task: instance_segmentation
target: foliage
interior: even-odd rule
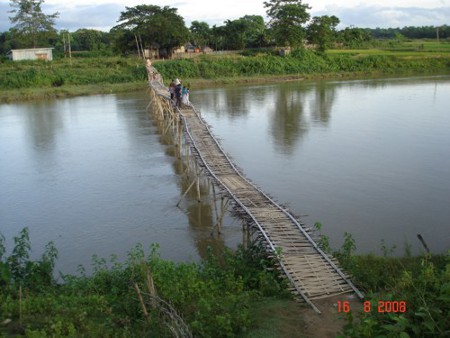
[[[55,285],[55,281],[53,277],[53,271],[58,254],[53,242],[48,243],[40,261],[35,262],[30,260],[29,256],[31,249],[28,228],[23,228],[18,237],[14,237],[14,247],[11,253],[8,257],[3,257],[6,252],[4,237],[0,234],[0,285],[10,290],[17,290],[22,287],[35,291],[46,289]]]
[[[194,21],[193,20],[189,29],[191,33],[192,39],[192,41],[194,45],[202,47],[210,45],[211,37],[211,33],[212,35],[211,29],[208,24],[208,23],[195,20]]]
[[[366,312],[362,311],[356,315],[357,321],[351,313],[349,323],[343,330],[344,337],[447,337],[450,333],[450,255],[443,257],[433,257],[428,254],[419,259],[404,258],[404,259],[368,256],[353,257],[352,264],[349,269],[355,276],[354,281],[375,291],[368,291],[366,298],[370,303],[371,310]],[[383,304],[404,302],[407,311],[385,311]]]
[[[362,46],[368,42],[372,40],[372,35],[366,30],[359,28],[352,27],[348,27],[338,32],[338,41],[348,48],[358,48]]]
[[[107,48],[109,44],[109,38],[108,34],[102,31],[91,29],[79,29],[71,34],[72,41],[71,46],[72,50],[77,51],[96,51],[103,50]]]
[[[265,46],[266,44],[265,30],[266,30],[263,18],[262,16],[252,15],[247,15],[236,20],[229,20],[225,21],[224,33],[224,49],[239,50],[246,48],[252,48]]]
[[[327,49],[331,48],[332,44],[335,42],[337,33],[336,32],[336,27],[340,21],[336,16],[329,16],[326,15],[318,17],[313,17],[307,28],[307,33],[308,41],[316,46],[317,51],[323,52]]]
[[[37,44],[44,40],[48,33],[55,33],[54,24],[54,20],[60,15],[57,12],[49,15],[43,14],[41,7],[45,0],[10,0],[10,5],[13,9],[9,12],[15,14],[10,18],[11,23],[15,24],[14,29],[24,42],[21,43],[22,47],[31,47],[35,48]]]
[[[406,26],[402,28],[376,28],[372,29],[366,28],[365,30],[369,32],[374,38],[379,39],[391,39],[395,38],[396,34],[400,34],[408,39],[436,39],[438,34],[440,39],[446,39],[450,38],[450,25],[442,25],[438,27],[434,26]]]
[[[308,21],[310,17],[308,10],[311,9],[308,4],[303,4],[301,0],[269,0],[268,2],[264,2],[264,5],[267,10],[267,14],[271,20],[269,23],[273,36],[277,45],[295,47],[303,46],[303,41],[305,37],[305,29],[302,25]]]
[[[215,79],[224,77],[229,78],[272,75],[286,75],[293,74],[299,76],[345,73],[355,73],[359,72],[379,74],[391,74],[435,72],[449,72],[449,58],[404,58],[394,55],[390,56],[384,55],[354,55],[347,53],[319,54],[306,50],[294,50],[290,56],[284,57],[274,55],[270,52],[266,54],[259,53],[255,56],[246,57],[242,56],[228,57],[202,57],[194,59],[160,62],[154,64],[164,78],[174,78],[178,77],[183,79],[194,78]]]
[[[119,58],[115,57],[105,58],[74,58],[70,59],[55,60],[51,62],[37,61],[8,62],[0,66],[2,74],[0,78],[0,89],[20,89],[41,87],[39,88],[63,87],[77,85],[108,84],[133,82],[138,81],[144,82],[147,78],[146,70],[142,62],[132,58]]]
[[[450,333],[450,252],[445,256],[433,256],[429,254],[419,257],[411,257],[406,251],[406,256],[402,258],[388,256],[392,251],[387,249],[382,240],[383,256],[378,257],[371,254],[355,256],[354,252],[356,247],[353,237],[345,232],[344,242],[340,250],[332,250],[333,255],[338,259],[342,267],[350,273],[353,281],[359,289],[365,293],[365,301],[363,309],[358,314],[348,313],[348,323],[344,328],[340,337],[447,337]],[[389,305],[403,303],[403,308]],[[316,229],[321,230],[321,224],[316,222]],[[327,238],[324,243],[329,243]]]
[[[0,335],[24,335],[32,337],[54,336],[61,337],[77,335],[95,337],[116,336],[127,337],[146,336],[150,331],[156,336],[170,336],[173,320],[165,314],[168,309],[187,325],[196,337],[229,337],[238,335],[251,326],[250,303],[265,297],[286,297],[285,285],[276,273],[266,270],[274,264],[265,255],[263,248],[257,247],[245,250],[241,248],[234,252],[226,250],[221,257],[216,257],[210,252],[207,260],[201,263],[176,263],[160,259],[158,245],[153,245],[148,256],[140,244],[131,250],[126,261],[121,263],[113,255],[109,261],[93,256],[93,276],[86,276],[83,267],[79,269],[80,276],[64,275],[64,284],[55,284],[52,275],[56,255],[53,247],[48,247],[40,261],[31,261],[29,257],[30,245],[28,235],[28,230],[24,229],[14,241],[15,245],[10,255],[5,258],[4,238],[0,236],[0,269],[1,275],[0,303],[0,319],[7,318],[13,321],[6,326],[0,326]],[[149,314],[145,316],[133,285],[138,286]],[[154,285],[154,290],[150,292],[149,281]]]
[[[186,27],[183,18],[177,14],[177,9],[167,6],[161,7],[153,5],[140,5],[133,7],[126,7],[126,11],[122,12],[118,21],[119,25],[115,26],[114,29],[119,30],[128,30],[139,36],[143,37],[147,47],[157,46],[162,49],[166,49],[169,57],[172,55],[173,49],[185,44],[188,40],[190,35],[189,31]]]

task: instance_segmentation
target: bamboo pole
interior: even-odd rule
[[[154,281],[151,274],[150,270],[147,270],[147,288],[149,293],[151,297],[151,305],[154,310],[157,306],[156,301],[156,290],[154,285]]]
[[[133,283],[133,287],[136,293],[145,317],[148,317],[148,312],[146,307],[141,293],[137,284],[138,283]]]
[[[185,192],[180,199],[176,205],[178,207],[182,200],[187,194],[196,182],[196,180],[193,180],[192,182]]]
[[[219,219],[219,215],[217,207],[217,201],[215,189],[214,182],[212,185],[213,198],[213,202],[214,208],[216,219],[216,224],[218,223]],[[212,236],[214,232],[215,225],[213,225],[211,233]]]
[[[182,129],[180,120],[179,119],[177,124],[178,132],[178,158],[180,159],[182,155]]]
[[[22,287],[20,284],[19,289],[19,323],[21,327],[22,325]]]
[[[225,203],[224,201],[225,199],[226,198],[222,197],[221,202],[221,213],[218,223],[217,221],[218,234],[221,234],[221,229],[223,221],[223,218],[227,209],[229,204],[229,200],[228,199]]]
[[[200,177],[198,171],[196,175],[197,176],[196,179],[197,185],[196,183],[197,196],[197,200],[199,204],[201,201],[200,184]]]

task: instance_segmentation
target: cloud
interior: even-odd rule
[[[336,15],[341,21],[340,27],[345,27],[354,26],[362,28],[392,28],[410,26],[437,26],[449,23],[448,19],[450,16],[450,7],[430,8],[406,7],[394,7],[374,5],[363,5],[352,7],[342,7],[334,5],[328,7],[324,10],[312,15]]]
[[[94,0],[92,4],[70,6],[64,3],[54,4],[44,4],[42,11],[46,14],[51,14],[59,11],[59,16],[55,21],[55,28],[58,30],[63,29],[67,29],[70,31],[74,31],[81,28],[88,28],[109,31],[112,26],[116,25],[116,24],[121,12],[125,10],[125,6],[117,3],[112,3],[96,4]],[[12,26],[9,18],[12,14],[8,13],[11,9],[9,3],[0,2],[0,32],[8,31]]]
[[[114,3],[106,3],[97,5],[95,3],[91,4],[78,6],[65,10],[65,5],[53,5],[49,7],[49,14],[58,11],[60,15],[56,22],[56,29],[67,29],[70,31],[74,31],[81,28],[96,29],[105,31],[109,31],[111,27],[117,24],[121,12],[125,10],[125,5],[122,5]]]
[[[340,19],[341,23],[338,28],[353,26],[364,28],[390,28],[410,26],[435,26],[449,24],[450,12],[448,1],[442,2],[441,7],[403,6],[395,5],[391,6],[375,4],[361,4],[355,0],[353,6],[343,4],[344,2],[338,4],[328,5],[317,11],[312,8],[311,16],[334,15]],[[120,1],[110,0],[106,2],[93,1],[63,2],[49,1],[43,5],[43,12],[47,14],[59,12],[60,16],[56,21],[56,29],[66,29],[73,31],[82,28],[88,28],[108,31],[116,24],[121,12],[125,10],[125,6],[131,7],[135,5],[135,1]],[[200,0],[194,0],[186,1],[180,0],[168,6],[178,9],[178,14],[183,17],[187,26],[194,20],[205,21],[212,25],[223,25],[224,21],[228,19],[234,20],[247,14],[266,15],[262,3],[248,0],[240,3],[239,7],[231,6],[226,2],[215,3],[213,9],[209,6],[202,6]],[[11,8],[8,2],[0,1],[0,32],[8,31],[11,26],[9,18]],[[158,4],[163,1],[154,1]]]
[[[10,15],[12,14],[7,12],[11,10],[11,8],[9,5],[9,3],[2,3],[4,2],[0,3],[0,32],[8,31],[11,26],[9,18]]]

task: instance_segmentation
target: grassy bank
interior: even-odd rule
[[[26,88],[13,90],[5,90],[0,92],[0,102],[6,103],[22,101],[27,101],[41,99],[52,99],[91,95],[106,94],[135,91],[141,90],[145,87],[145,83],[141,81],[136,82],[123,83],[109,84],[74,85],[68,85],[61,87]]]
[[[63,283],[57,283],[53,277],[53,269],[57,255],[56,249],[50,242],[40,261],[29,260],[30,242],[26,227],[14,240],[15,246],[6,257],[4,243],[0,236],[0,336],[57,337],[83,336],[96,337],[144,337],[151,333],[156,337],[171,336],[171,332],[184,333],[189,332],[197,337],[231,337],[244,334],[255,324],[250,312],[251,305],[260,301],[275,298],[284,303],[291,303],[289,294],[285,289],[285,283],[275,272],[265,269],[274,265],[261,248],[255,247],[249,250],[241,249],[235,252],[226,250],[219,259],[211,255],[202,263],[175,263],[161,259],[156,245],[145,253],[142,246],[138,245],[129,252],[127,260],[121,263],[113,258],[109,261],[98,258],[93,259],[93,274],[87,277],[80,268],[80,276],[63,276]]]
[[[236,55],[219,57],[215,56],[203,56],[193,59],[156,62],[155,66],[165,79],[178,77],[188,82],[195,78],[213,82],[248,81],[252,79],[315,78],[366,77],[394,75],[439,74],[450,72],[450,54],[434,55],[427,54],[413,57],[409,55],[400,55],[396,52],[389,55],[379,53],[372,54],[370,50],[363,54],[359,51],[349,52],[331,51],[326,54],[319,54],[309,51],[294,51],[291,56],[283,57],[268,54],[249,56]]]
[[[0,64],[0,102],[7,102],[31,99],[41,99],[82,95],[99,94],[140,89],[144,88],[147,77],[142,61],[135,58],[127,58],[112,57],[108,58],[87,58],[61,59],[50,62],[41,61],[13,62],[5,62]]]
[[[201,55],[193,59],[156,61],[155,66],[166,80],[178,77],[196,87],[201,87],[235,83],[261,83],[279,81],[306,79],[321,79],[362,78],[401,75],[446,74],[450,73],[450,52],[431,52],[376,50],[333,50],[323,54],[317,54],[311,51],[294,51],[291,56],[282,57],[267,51],[263,53],[248,51],[243,54],[219,55]],[[21,100],[107,93],[145,88],[146,74],[145,68],[141,60],[134,58],[106,57],[104,58],[86,58],[62,59],[51,62],[4,62],[0,64],[0,102],[9,102]]]
[[[286,290],[286,283],[273,269],[273,261],[265,256],[262,248],[240,249],[234,252],[227,250],[219,257],[211,256],[201,263],[176,263],[160,259],[157,246],[152,246],[149,253],[139,245],[130,251],[125,263],[113,258],[109,261],[97,257],[93,259],[93,275],[86,276],[81,267],[79,276],[63,276],[63,283],[54,281],[53,269],[57,255],[56,249],[50,242],[40,261],[31,261],[29,257],[31,246],[26,228],[14,240],[15,246],[8,255],[3,239],[0,235],[0,336],[55,337],[87,336],[92,337],[142,337],[150,333],[154,336],[170,336],[174,333],[190,333],[197,337],[297,337],[308,336],[304,329],[299,305],[292,300]],[[366,296],[366,301],[371,304],[371,310],[357,314],[353,311],[339,314],[348,317],[348,323],[342,330],[342,337],[446,337],[450,331],[450,256],[429,256],[396,258],[352,255],[355,248],[351,235],[346,234],[344,246],[334,253],[344,267],[353,274],[353,280]],[[405,311],[379,312],[379,301],[405,302]]]

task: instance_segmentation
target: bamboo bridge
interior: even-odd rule
[[[322,313],[314,304],[314,300],[326,298],[346,293],[353,293],[363,300],[363,295],[353,284],[349,278],[339,267],[337,261],[322,251],[313,239],[311,229],[305,228],[303,223],[285,208],[281,206],[243,175],[222,148],[198,110],[191,104],[180,108],[176,107],[170,99],[168,88],[164,86],[162,77],[151,65],[147,65],[151,101],[150,105],[155,119],[166,121],[168,126],[178,131],[177,138],[180,145],[184,137],[198,165],[197,175],[202,170],[218,189],[232,201],[234,213],[243,219],[248,229],[252,229],[257,241],[263,242],[268,252],[278,261],[278,267],[290,282],[290,291],[294,293],[299,300],[303,300],[317,312]],[[189,186],[188,190],[196,184],[198,192],[199,179]]]

